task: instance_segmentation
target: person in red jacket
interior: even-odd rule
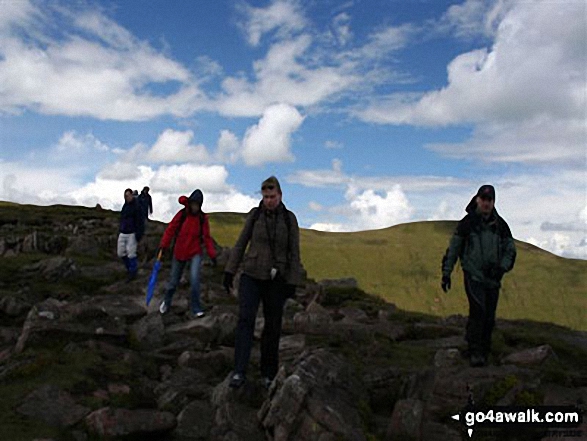
[[[160,249],[164,250],[170,247],[174,238],[175,240],[170,278],[167,285],[166,295],[159,308],[161,314],[167,313],[170,309],[173,297],[186,264],[190,261],[191,310],[194,317],[199,318],[205,315],[200,302],[200,269],[202,258],[202,241],[214,266],[216,266],[216,253],[213,241],[211,237],[208,216],[202,212],[203,196],[201,190],[197,189],[189,197],[181,196],[178,202],[186,207],[176,214],[166,229],[160,243]]]

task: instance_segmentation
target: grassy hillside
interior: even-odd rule
[[[376,294],[404,309],[440,315],[460,313],[466,315],[468,308],[462,280],[462,272],[458,264],[453,273],[453,289],[446,295],[440,288],[440,263],[456,222],[438,221],[409,223],[380,230],[351,233],[328,233],[302,229],[301,236],[302,259],[309,276],[315,279],[349,277],[355,277],[364,291]],[[587,261],[561,258],[524,242],[516,241],[518,252],[515,269],[505,276],[498,311],[500,317],[514,319],[524,318],[561,324],[576,329],[587,330]],[[232,246],[238,235],[244,219],[243,215],[221,213],[212,215],[211,228],[214,236],[223,245]]]
[[[380,296],[404,309],[438,315],[467,314],[467,304],[462,281],[462,272],[458,264],[453,275],[453,288],[447,295],[440,290],[440,262],[456,223],[440,221],[411,223],[380,230],[352,233],[328,233],[302,229],[301,236],[302,260],[310,278],[318,280],[326,278],[355,277],[363,290]],[[517,241],[518,255],[514,271],[505,276],[498,311],[500,317],[514,319],[528,319],[550,322],[587,331],[587,261],[561,258],[531,245]],[[0,202],[0,224],[16,224],[49,232],[57,225],[78,222],[83,219],[102,218],[118,218],[118,213],[108,210],[63,206],[41,207]],[[234,213],[216,213],[211,215],[211,228],[213,236],[222,246],[233,246],[244,222],[245,215]],[[105,230],[98,234],[116,234]]]

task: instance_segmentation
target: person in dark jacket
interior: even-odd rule
[[[464,275],[465,288],[469,305],[469,316],[466,331],[471,366],[482,366],[486,364],[491,345],[491,336],[495,322],[495,317],[501,283],[504,274],[512,269],[516,258],[516,247],[508,224],[495,210],[495,188],[490,185],[483,185],[467,206],[467,215],[459,222],[443,259],[441,288],[446,292],[451,288],[451,273],[457,260],[460,259]]]
[[[127,281],[133,280],[136,276],[138,267],[137,262],[137,246],[142,237],[144,230],[144,222],[137,199],[134,197],[131,189],[126,189],[124,194],[125,202],[121,210],[117,248],[117,254],[123,261],[127,270]]]
[[[153,214],[152,198],[149,193],[150,189],[148,186],[145,186],[141,192],[139,196],[139,200],[144,218],[147,220],[149,216]]]
[[[178,202],[186,207],[176,214],[166,229],[160,243],[160,249],[166,249],[170,247],[174,238],[175,240],[170,278],[167,286],[166,295],[159,308],[161,314],[167,313],[171,307],[173,297],[186,264],[190,262],[191,310],[194,317],[199,318],[205,316],[200,300],[200,272],[202,257],[202,241],[205,246],[211,260],[216,266],[216,252],[213,241],[210,235],[210,228],[208,216],[202,211],[203,195],[198,188],[189,197],[181,196]]]
[[[279,342],[280,338],[284,305],[288,297],[293,296],[300,272],[299,229],[296,216],[286,208],[282,201],[282,193],[278,180],[272,176],[262,183],[263,199],[258,207],[252,209],[249,213],[244,227],[230,255],[229,260],[225,268],[224,285],[227,290],[232,289],[234,277],[244,256],[243,274],[240,279],[239,290],[239,313],[235,349],[235,368],[229,384],[232,388],[240,387],[244,382],[253,342],[255,323],[259,302],[263,303],[264,326],[261,339],[261,373],[265,387],[269,387],[278,370]],[[245,250],[250,243],[246,256]]]

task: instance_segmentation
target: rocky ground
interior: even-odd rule
[[[0,440],[81,440],[102,439],[247,441],[252,440],[467,440],[465,427],[450,418],[472,400],[477,405],[587,405],[587,334],[548,324],[498,320],[489,367],[471,369],[463,355],[465,317],[455,315],[443,319],[399,310],[359,289],[354,280],[307,281],[286,304],[280,350],[282,367],[268,392],[261,385],[258,374],[259,346],[255,343],[247,385],[237,391],[228,388],[238,310],[235,292],[227,293],[221,287],[222,268],[229,250],[221,248],[218,269],[204,263],[201,294],[208,311],[207,317],[195,320],[188,316],[187,284],[184,279],[171,312],[162,318],[156,309],[169,273],[168,261],[161,271],[156,296],[148,309],[145,305],[145,292],[162,226],[151,222],[146,238],[140,244],[141,265],[138,280],[125,284],[122,264],[115,258],[116,215],[100,210],[65,209],[38,216],[0,211]],[[524,440],[549,439],[537,431],[521,433],[475,434],[476,439]],[[260,315],[255,337],[259,338],[264,319]]]

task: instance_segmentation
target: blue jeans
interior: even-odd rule
[[[171,307],[172,299],[179,283],[184,269],[187,263],[190,262],[190,279],[191,301],[191,309],[193,313],[201,312],[202,308],[200,302],[200,268],[202,259],[201,255],[196,255],[189,261],[179,261],[173,256],[170,278],[167,285],[167,289],[165,297],[165,302],[168,307]]]

